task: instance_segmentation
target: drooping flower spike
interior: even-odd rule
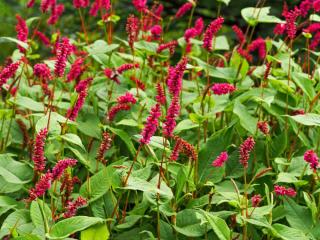
[[[255,145],[255,141],[254,141],[253,137],[250,136],[241,144],[239,149],[240,159],[240,163],[244,166],[242,167],[247,168],[248,166],[248,161],[250,157],[250,153],[253,149]]]
[[[221,152],[219,156],[212,162],[212,166],[217,167],[222,167],[226,161],[227,161],[229,156],[228,156],[227,152]]]
[[[204,34],[203,43],[203,48],[210,52],[213,50],[213,39],[218,31],[220,30],[224,21],[224,18],[222,17],[218,17],[218,18],[212,21],[207,28]]]
[[[62,40],[58,45],[56,59],[54,72],[57,77],[62,77],[64,74],[66,66],[67,58],[70,55],[71,51],[71,46],[68,38],[64,37]]]
[[[47,137],[48,132],[47,128],[45,128],[40,130],[36,137],[35,142],[33,149],[32,155],[32,159],[34,163],[34,171],[39,172],[43,172],[45,169],[46,164],[45,160],[44,151],[45,142]]]
[[[155,106],[151,108],[151,110],[150,114],[147,119],[147,121],[141,134],[140,143],[143,144],[147,144],[150,142],[151,138],[154,134],[156,131],[159,124],[159,118],[161,115],[161,106],[158,104],[155,105]]]
[[[310,168],[314,170],[318,170],[317,169],[319,166],[319,158],[316,153],[312,150],[307,150],[304,154],[304,160],[308,163],[310,164]]]

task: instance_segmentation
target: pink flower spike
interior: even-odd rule
[[[260,59],[263,60],[266,56],[266,44],[264,39],[263,38],[259,38],[255,40],[248,46],[249,52],[254,52],[252,51],[258,50],[258,54]]]
[[[161,105],[165,105],[166,103],[166,98],[164,90],[159,82],[158,84],[157,82],[156,91],[157,89],[156,101]]]
[[[8,80],[8,79],[14,76],[20,64],[20,61],[16,61],[18,62],[12,63],[10,64],[3,69],[0,73],[0,91],[2,87]]]
[[[80,93],[86,90],[87,89],[88,89],[90,83],[91,83],[93,79],[94,78],[90,77],[88,78],[87,78],[83,80],[82,80],[77,84],[75,88],[76,92]]]
[[[236,25],[233,25],[232,28],[237,37],[238,40],[241,46],[243,44],[246,42],[245,35],[241,29]]]
[[[250,136],[241,144],[239,149],[240,157],[240,163],[244,166],[242,167],[247,168],[248,166],[248,161],[250,157],[250,153],[253,149],[255,145],[255,141],[254,141],[253,137]]]
[[[118,104],[116,105],[111,108],[110,109],[108,113],[108,116],[107,117],[109,121],[113,121],[113,120],[118,112],[123,111],[127,111],[131,109],[131,106],[128,104]]]
[[[296,191],[292,188],[290,188],[286,189],[285,187],[277,185],[275,185],[274,188],[275,194],[281,196],[295,197],[296,195]]]
[[[287,13],[285,17],[286,19],[286,28],[287,34],[290,39],[294,39],[296,35],[297,29],[296,23],[295,22],[297,18],[301,13],[301,12],[296,6],[295,9],[288,12]]]
[[[48,132],[49,131],[45,128],[41,130],[40,130],[36,137],[35,142],[33,149],[32,155],[32,159],[34,163],[34,171],[39,172],[43,172],[45,169],[45,165],[46,165],[45,161],[44,150],[45,142]]]
[[[177,11],[175,16],[176,18],[180,18],[182,17],[189,11],[193,8],[193,4],[189,2],[188,2],[184,4],[177,10],[179,11]]]
[[[231,93],[235,91],[236,89],[232,84],[224,83],[217,83],[213,85],[211,89],[215,95],[223,95]]]
[[[34,6],[35,0],[29,0],[27,3],[27,8],[32,8]]]
[[[139,19],[133,15],[129,15],[128,19],[127,17],[126,31],[128,35],[128,42],[131,49],[133,50],[133,46],[135,41],[137,40],[139,32]]]
[[[217,167],[222,167],[224,163],[228,160],[228,156],[227,152],[221,152],[219,156],[212,162],[212,166]]]
[[[59,5],[54,4],[51,8],[51,14],[48,20],[47,21],[48,24],[51,25],[55,25],[64,11],[65,9],[63,4],[57,4]]]
[[[175,40],[169,42],[168,43],[160,44],[158,48],[157,49],[157,53],[160,53],[166,49],[169,49],[170,54],[173,55],[175,51],[175,49],[178,44],[179,43]]]
[[[44,45],[48,47],[49,45],[50,47],[50,41],[45,35],[45,34],[37,30],[34,32],[34,33]]]
[[[52,180],[53,180],[52,175],[49,171],[45,175],[41,176],[40,180],[36,183],[35,187],[29,190],[29,197],[26,201],[31,202],[39,197],[43,196],[48,189],[50,189]]]
[[[313,3],[313,7],[315,11],[315,12],[319,12],[320,10],[320,0],[315,0]]]
[[[316,170],[319,166],[319,158],[316,153],[312,150],[307,150],[304,154],[304,159],[306,162],[310,164],[311,169]]]
[[[64,213],[63,217],[65,218],[69,218],[75,216],[76,214],[77,209],[87,204],[87,200],[80,196],[76,199],[76,200],[72,202],[68,202],[68,206],[66,208],[67,211]]]
[[[269,134],[269,127],[267,122],[265,121],[261,121],[257,123],[257,126],[260,131],[265,135]]]
[[[71,46],[68,38],[63,38],[61,42],[58,45],[56,59],[54,72],[57,77],[62,77],[64,74],[66,66],[67,58],[70,55],[71,51]]]
[[[124,64],[119,67],[118,67],[116,71],[119,73],[117,74],[122,74],[122,73],[131,69],[138,68],[139,68],[139,64],[137,63],[133,63],[135,64],[127,63],[129,64]]]
[[[283,24],[280,23],[276,24],[276,25],[273,31],[275,35],[280,35],[284,34],[284,33],[286,29],[286,24]]]
[[[141,12],[146,9],[146,6],[147,0],[132,0],[132,3],[137,10],[137,11]]]
[[[84,59],[80,57],[75,60],[75,61],[71,66],[71,68],[67,76],[67,82],[70,82],[79,78],[82,74],[84,70],[83,66],[84,60]]]
[[[176,127],[176,119],[179,114],[180,110],[179,98],[178,96],[174,96],[168,109],[166,119],[163,125],[163,134],[167,137],[172,137],[173,135],[174,128]]]
[[[188,60],[188,58],[187,57],[183,57],[176,66],[177,67],[171,68],[169,68],[167,83],[169,91],[173,96],[177,96],[180,95],[181,90],[182,86],[182,80],[184,73]]]
[[[50,69],[49,68],[45,63],[39,63],[34,65],[34,75],[38,77],[39,78],[43,79],[48,80],[52,78]]]
[[[252,196],[251,200],[252,206],[253,208],[254,206],[254,208],[259,206],[259,205],[262,200],[261,195],[259,194]]]
[[[151,138],[154,134],[156,131],[159,124],[158,120],[161,115],[161,108],[159,104],[156,104],[155,106],[151,108],[151,110],[150,114],[147,119],[147,121],[141,134],[140,143],[143,144],[147,144],[149,143]]]
[[[218,31],[220,30],[224,21],[224,18],[222,17],[218,17],[218,18],[211,22],[207,28],[204,34],[203,42],[203,46],[206,50],[210,52],[213,50],[212,47],[212,43],[213,39]]]
[[[56,163],[56,164],[52,170],[52,179],[55,180],[59,179],[65,170],[66,169],[69,167],[72,167],[76,165],[77,161],[77,160],[69,158],[66,159],[60,160]]]
[[[21,16],[17,14],[16,17],[17,21],[18,21],[15,28],[17,33],[17,39],[21,41],[26,43],[28,39],[28,28],[25,21]],[[18,46],[18,47],[21,53],[23,53],[27,50],[19,45]]]
[[[162,33],[162,27],[159,25],[154,25],[150,30],[151,33],[154,38],[155,39],[159,39]]]
[[[137,100],[135,98],[130,92],[127,92],[123,95],[118,97],[117,100],[118,104],[123,104],[130,103],[135,104]]]

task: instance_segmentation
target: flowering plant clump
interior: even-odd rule
[[[312,240],[320,239],[320,178],[319,174],[320,132],[320,0],[285,1],[281,2],[282,9],[271,9],[272,1],[258,0],[253,5],[233,0],[194,1],[96,0],[30,0],[20,2],[27,8],[12,15],[13,26],[10,36],[0,36],[4,50],[15,49],[7,56],[0,56],[0,108],[0,239],[79,239],[83,240],[126,239],[134,240],[149,239],[183,240],[192,239],[246,240],[257,239]]]

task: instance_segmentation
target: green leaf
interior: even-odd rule
[[[13,160],[10,155],[6,154],[0,154],[0,175],[4,178],[6,182],[10,183],[19,184],[23,184],[29,182],[32,178],[32,172],[33,172],[30,166],[24,163],[23,163]]]
[[[311,21],[320,22],[320,16],[316,14],[311,14],[309,18],[310,20]]]
[[[194,123],[194,122],[189,119],[185,119],[178,123],[174,130],[174,133],[177,134],[178,134],[183,131],[191,129],[198,127],[199,127],[199,125]]]
[[[216,0],[219,2],[223,3],[227,5],[229,5],[229,4],[231,0]]]
[[[108,228],[106,225],[107,224],[97,224],[81,232],[81,240],[108,240],[110,235]]]
[[[309,78],[307,74],[303,73],[293,72],[292,76],[295,83],[301,88],[304,93],[308,96],[309,100],[312,100],[316,94],[314,89],[312,80]]]
[[[13,42],[17,44],[23,48],[26,49],[28,49],[28,44],[17,39],[10,37],[0,37],[0,43],[3,42]]]
[[[231,235],[230,230],[228,227],[228,226],[224,220],[207,212],[203,210],[201,210],[206,219],[209,223],[212,229],[215,233],[217,237],[221,240],[229,240],[231,239]]]
[[[252,7],[246,7],[248,8],[244,8],[241,10],[241,14],[244,19],[249,25],[254,26],[258,24],[259,22],[266,23],[282,23],[284,22],[280,19],[274,16],[269,15],[271,7],[256,8]]]
[[[228,42],[228,38],[227,37],[223,35],[224,36],[217,36],[217,37],[213,39],[214,47],[215,50],[230,50],[230,46]]]
[[[176,225],[173,226],[176,231],[186,236],[191,237],[200,237],[204,235],[206,231],[206,227],[204,224],[200,224],[201,222],[201,215],[197,210],[191,209],[186,209],[179,212],[178,213],[176,217]]]
[[[306,236],[303,232],[297,229],[286,226],[282,224],[278,224],[278,223],[271,226],[273,227],[272,231],[275,236],[284,240],[309,240],[310,238]]]
[[[77,217],[73,217],[66,219],[65,219],[53,225],[50,231],[46,236],[50,239],[63,239],[67,237],[76,232],[78,232],[96,224],[100,223],[100,224],[104,222],[104,220],[100,218],[83,216],[75,216]]]
[[[110,188],[111,187],[114,170],[114,169],[111,165],[105,168],[104,168],[99,172],[92,176],[90,179],[83,183],[81,187],[79,192],[83,197],[87,198],[89,202],[95,201],[96,200],[105,194]]]
[[[100,122],[98,117],[96,115],[92,114],[86,114],[86,117],[82,120],[84,121],[78,120],[77,119],[78,126],[77,128],[84,134],[88,136],[93,137],[97,139],[100,139],[101,137],[101,130],[99,126]]]
[[[125,218],[125,222],[116,226],[116,229],[121,230],[133,227],[143,216],[139,215],[130,215]]]
[[[291,118],[295,121],[303,125],[310,126],[320,126],[320,115],[313,113],[308,113],[301,115],[289,116],[287,116]]]
[[[238,101],[236,101],[234,107],[233,112],[239,117],[241,126],[251,133],[251,134],[255,134],[257,128],[257,124],[258,120],[257,118],[251,116],[246,107]]]
[[[230,144],[233,134],[232,128],[227,128],[217,132],[209,138],[205,145],[201,149],[199,152],[199,181],[202,182],[206,180],[210,175],[210,181],[218,182],[222,179],[224,172],[222,168],[220,169],[212,168],[211,164],[214,159],[223,151],[225,151]]]
[[[30,206],[30,215],[32,222],[37,228],[41,229],[42,232],[45,233],[44,222],[43,216],[41,212],[41,209],[43,209],[44,216],[46,220],[47,223],[49,223],[51,219],[51,211],[48,205],[41,200],[39,198],[37,201],[33,201]]]
[[[289,198],[286,198],[284,203],[284,207],[286,212],[286,218],[292,228],[298,229],[306,233],[311,229],[313,224],[310,210],[306,207],[298,205],[295,201]]]
[[[34,227],[31,221],[30,217],[29,210],[23,209],[12,212],[5,220],[4,220],[1,226],[0,237],[0,239],[3,239],[3,237],[11,232],[17,231],[15,232],[23,234],[27,233],[31,233]]]
[[[74,134],[68,133],[66,134],[60,136],[60,137],[68,142],[76,145],[80,147],[85,151],[85,148],[82,142],[82,141],[79,136],[78,136]]]
[[[121,139],[127,146],[129,150],[133,157],[134,156],[135,156],[136,151],[129,135],[124,131],[120,129],[113,128],[109,126],[106,126],[106,128],[107,128],[112,132],[121,138]]]
[[[43,112],[44,110],[44,105],[42,103],[34,101],[34,100],[28,97],[18,95],[14,98],[11,98],[10,100],[11,102],[16,104],[21,107],[23,107],[30,110],[37,112]]]

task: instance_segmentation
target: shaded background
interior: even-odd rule
[[[26,19],[40,15],[39,4],[40,0],[36,0],[36,5],[31,9],[25,8],[27,0],[0,0],[0,36],[16,37],[15,27],[16,21],[15,16],[17,13]],[[76,35],[81,29],[79,14],[72,6],[72,0],[56,0],[60,3],[64,3],[65,7],[65,12],[59,21],[56,26],[47,26],[44,21],[39,29],[47,34],[59,28],[63,35]],[[232,26],[234,23],[241,27],[245,27],[245,23],[242,18],[240,13],[242,8],[255,6],[257,0],[231,0],[229,7],[222,4],[221,13],[225,18],[226,22],[225,25]],[[121,18],[115,27],[116,35],[120,37],[125,37],[125,27],[126,17],[131,13],[137,13],[133,7],[130,0],[116,0],[115,14],[119,15]],[[216,17],[218,6],[218,2],[214,0],[198,0],[198,5],[195,12],[195,16],[202,16],[208,24],[211,20]],[[178,8],[187,1],[175,1],[168,0],[164,1],[156,1],[163,4],[165,9],[162,15],[165,21],[169,19],[169,16],[173,16]],[[178,21],[173,21],[170,33],[165,36],[169,39],[178,38],[182,36],[187,24],[187,18],[183,18]],[[10,55],[15,48],[15,44],[7,43],[0,43],[0,66],[6,57]],[[258,24],[255,34],[263,37],[272,34],[274,24]],[[267,0],[265,6],[272,6],[272,15],[280,16],[283,4],[283,0]],[[100,27],[96,24],[99,18],[88,16],[88,8],[85,12],[86,23],[91,31]],[[286,0],[290,8],[300,3],[300,0]],[[151,6],[153,1],[148,0],[148,5]],[[46,18],[49,16],[46,13]]]

